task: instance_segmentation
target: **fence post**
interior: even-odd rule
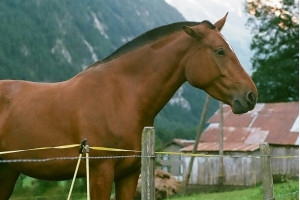
[[[271,153],[270,146],[266,143],[262,143],[264,144],[260,144],[261,161],[262,171],[262,179],[263,195],[263,199],[266,200],[268,199],[269,200],[275,199],[273,195],[273,181],[271,163]]]
[[[141,170],[141,199],[144,200],[155,200],[155,148],[155,132],[154,127],[146,127],[143,129],[142,136],[142,152],[141,165],[142,163]]]

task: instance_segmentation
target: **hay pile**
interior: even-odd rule
[[[156,200],[159,200],[166,199],[179,192],[181,187],[181,182],[176,180],[171,174],[162,170],[157,169],[155,172],[155,190]],[[138,181],[138,187],[137,185],[136,195],[135,199],[137,200],[141,199],[141,176]]]

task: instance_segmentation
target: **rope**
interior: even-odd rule
[[[89,145],[86,145],[86,174],[87,190],[87,200],[90,200],[90,186],[89,182],[90,184],[89,177]]]
[[[81,153],[78,158],[78,160],[75,171],[72,181],[71,185],[67,199],[67,200],[71,200],[70,199],[72,192],[73,188],[76,178],[77,174],[81,159],[82,155],[82,153]]]
[[[76,178],[80,163],[83,152],[83,150],[86,145],[86,139],[84,138],[81,143],[79,151],[79,155],[75,171],[71,185],[67,199],[67,200],[71,200],[70,199],[72,192],[73,188]]]

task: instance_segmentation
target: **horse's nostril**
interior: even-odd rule
[[[256,98],[253,92],[248,92],[246,96],[247,103],[251,105],[252,105],[256,103]]]

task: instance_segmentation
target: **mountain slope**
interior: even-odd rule
[[[176,10],[163,1],[156,0],[152,1],[145,1],[141,0],[129,1],[116,0],[112,1],[96,0],[87,0],[83,1],[71,0],[62,1],[56,0],[33,0],[29,1],[17,0],[11,1],[5,0],[0,2],[0,15],[1,19],[0,32],[0,63],[1,69],[0,74],[0,78],[19,79],[42,81],[58,81],[67,79],[74,75],[93,62],[106,56],[115,49],[145,31],[161,25],[170,23],[176,21],[183,21],[184,19]]]

